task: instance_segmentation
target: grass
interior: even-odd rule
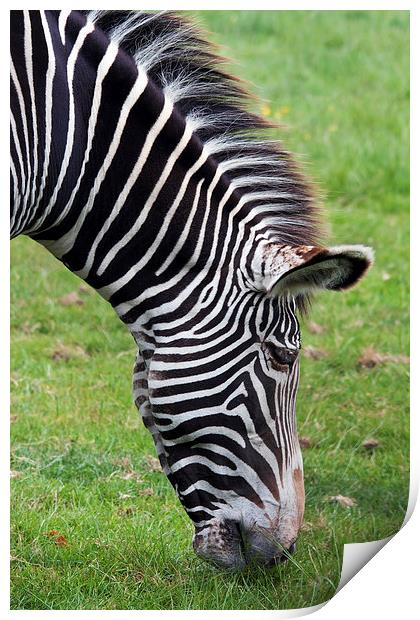
[[[312,446],[304,450],[307,503],[304,528],[293,561],[270,570],[253,567],[235,575],[214,569],[195,557],[191,549],[192,527],[163,474],[152,470],[148,458],[155,450],[131,402],[131,370],[135,352],[131,338],[115,317],[111,308],[93,292],[79,293],[84,305],[61,306],[56,300],[79,287],[80,282],[37,244],[23,238],[12,243],[12,471],[12,566],[11,607],[15,609],[275,609],[311,606],[332,597],[340,577],[343,544],[382,538],[396,532],[403,521],[408,497],[409,460],[408,370],[405,364],[389,363],[362,370],[356,362],[366,347],[394,355],[408,352],[408,12],[250,12],[201,12],[199,16],[218,42],[228,44],[224,51],[241,62],[233,71],[259,86],[252,89],[268,101],[257,105],[266,116],[290,125],[285,134],[288,147],[310,161],[309,171],[325,191],[331,241],[371,244],[376,250],[376,265],[366,280],[349,295],[324,294],[316,303],[310,318],[326,330],[318,336],[303,325],[304,343],[328,353],[318,361],[303,358],[301,385],[297,403],[300,434],[311,438]],[[351,509],[325,501],[325,497],[340,494],[354,498],[358,504]],[[370,453],[361,444],[373,436],[381,445]],[[61,547],[53,530],[66,538]]]

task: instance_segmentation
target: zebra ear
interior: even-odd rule
[[[270,244],[264,249],[262,262],[258,271],[257,285],[260,290],[264,290],[272,295],[281,295],[289,292],[294,295],[303,294],[318,289],[326,289],[340,291],[350,288],[362,277],[373,262],[373,249],[360,245],[346,245],[327,248],[315,246],[288,246],[276,244]]]

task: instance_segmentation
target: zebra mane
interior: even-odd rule
[[[223,70],[227,60],[217,54],[217,48],[206,39],[205,33],[186,17],[169,11],[159,12],[145,12],[96,10],[82,12],[115,43],[134,59],[139,69],[145,71],[150,79],[160,88],[191,127],[209,153],[241,194],[251,195],[252,205],[266,207],[272,214],[270,221],[271,241],[292,245],[318,245],[322,234],[320,209],[316,201],[314,187],[304,176],[297,161],[284,148],[280,141],[269,139],[263,132],[278,126],[247,109],[252,96],[244,89],[242,81]],[[296,300],[303,311],[304,300]]]

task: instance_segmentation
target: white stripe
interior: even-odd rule
[[[32,30],[29,11],[23,11],[24,21],[24,50],[25,64],[27,75],[31,104],[33,139],[33,177],[31,195],[31,208],[33,209],[35,201],[35,193],[38,170],[38,138],[36,112],[35,101],[35,96],[33,80],[32,47]]]
[[[93,31],[94,27],[92,23],[87,22],[85,26],[80,30],[67,62],[67,81],[69,96],[69,118],[68,122],[66,144],[61,166],[59,175],[52,195],[47,208],[48,213],[54,207],[58,193],[61,188],[63,181],[67,171],[73,149],[75,125],[75,109],[73,85],[73,81],[75,65],[80,51],[87,36]],[[56,106],[60,106],[61,102],[56,102]]]
[[[219,425],[217,426],[207,426],[188,433],[174,440],[164,440],[165,445],[166,447],[175,446],[184,443],[194,441],[200,437],[212,434],[224,436],[235,442],[243,448],[245,448],[246,444],[244,438],[239,433],[228,427],[223,425]]]
[[[10,69],[11,73],[12,81],[15,87],[17,93],[21,117],[23,129],[25,143],[27,170],[27,176],[23,175],[23,179],[25,180],[25,184],[22,209],[20,215],[19,226],[22,219],[24,217],[27,205],[27,201],[29,192],[29,183],[31,175],[31,167],[29,155],[29,142],[25,106],[22,90],[20,85],[12,57],[11,59]]]
[[[62,44],[65,45],[65,29],[67,20],[70,15],[72,11],[70,10],[62,10],[59,15],[58,24],[59,32]]]
[[[17,131],[16,122],[12,110],[10,114],[11,124],[11,129],[13,142],[15,146],[16,152],[18,159],[20,172],[21,182],[22,184],[20,188],[18,188],[21,195],[22,196],[24,192],[24,185],[23,185],[25,177],[24,168],[23,157],[18,136]]]
[[[184,497],[195,491],[206,491],[217,497],[221,500],[225,500],[226,502],[221,509],[223,512],[223,517],[227,519],[233,519],[235,520],[241,517],[241,513],[244,515],[252,513],[256,508],[255,504],[243,496],[236,496],[232,507],[232,490],[228,489],[220,489],[215,487],[210,483],[204,480],[197,480],[188,487],[183,492],[179,492],[180,497]]]
[[[10,167],[11,173],[13,180],[13,206],[11,214],[10,225],[10,236],[12,237],[14,234],[14,228],[16,216],[19,210],[20,206],[20,197],[18,185],[18,180],[15,166],[14,162],[12,158],[10,158]]]
[[[54,78],[56,66],[55,59],[55,55],[48,23],[46,16],[45,11],[40,11],[45,40],[48,52],[48,65],[46,77],[45,102],[45,138],[44,159],[43,172],[39,190],[37,208],[44,194],[50,159],[50,155],[52,138],[52,108],[53,100],[52,95]],[[41,225],[48,213],[47,208],[38,222]]]

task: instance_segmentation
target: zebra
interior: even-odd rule
[[[108,301],[132,334],[138,350],[133,373],[134,401],[155,444],[162,467],[194,525],[193,548],[200,557],[226,569],[237,570],[254,561],[269,567],[291,556],[302,524],[305,501],[302,458],[297,434],[295,404],[299,378],[300,316],[308,310],[313,293],[321,289],[340,291],[353,287],[373,262],[373,250],[363,245],[322,246],[322,214],[315,190],[292,155],[266,133],[273,125],[248,109],[249,95],[241,82],[227,72],[223,60],[194,21],[172,12],[92,11],[11,11],[11,238],[24,234],[37,241]]]

